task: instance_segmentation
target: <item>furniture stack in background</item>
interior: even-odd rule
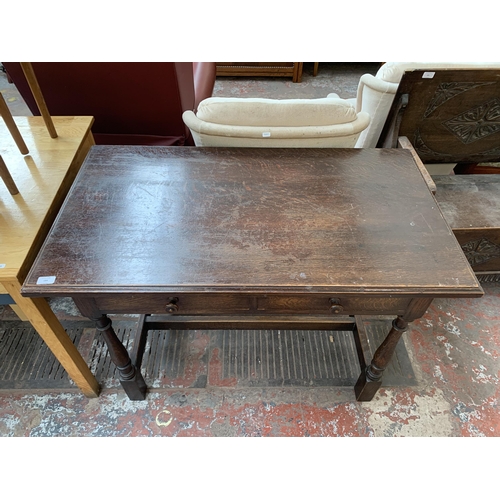
[[[192,144],[188,129],[182,121],[182,114],[186,109],[196,110],[198,103],[212,94],[215,77],[215,63],[168,62],[164,63],[39,63],[32,64],[49,110],[53,116],[95,116],[95,121],[92,131],[97,144],[174,145]],[[15,62],[3,62],[10,80],[14,83],[33,114],[38,115],[39,111],[20,64]]]

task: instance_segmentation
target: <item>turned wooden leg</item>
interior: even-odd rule
[[[105,315],[102,316],[96,320],[96,328],[102,335],[107,345],[111,359],[118,369],[120,383],[128,396],[132,400],[144,400],[146,396],[147,388],[146,384],[139,370],[133,365],[130,357],[126,349],[118,338],[112,326],[112,321]]]
[[[111,319],[106,315],[101,313],[93,299],[83,298],[74,298],[74,301],[82,314],[92,320],[96,322],[96,329],[101,333],[108,348],[110,358],[117,368],[120,382],[128,397],[132,400],[144,400],[146,396],[147,386],[141,373],[132,362],[127,350],[117,336],[113,328]]]
[[[426,297],[412,299],[408,305],[403,315],[398,316],[392,323],[392,328],[385,339],[376,351],[370,364],[362,372],[355,386],[356,399],[359,401],[370,401],[374,396],[381,385],[383,373],[390,361],[392,357],[398,342],[403,333],[407,330],[409,323],[423,316],[432,302],[432,298]]]
[[[403,333],[408,329],[408,322],[404,320],[400,315],[392,322],[392,328],[385,339],[375,352],[371,362],[361,374],[355,386],[355,393],[357,401],[371,401],[374,396],[380,387],[382,382],[382,376],[392,357],[398,342]]]

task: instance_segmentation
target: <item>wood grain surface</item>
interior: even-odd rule
[[[428,189],[409,151],[400,149],[277,149],[130,147],[94,146],[86,160],[23,288],[25,294],[66,295],[102,293],[235,292],[316,292],[390,295],[391,293],[435,296],[482,295],[481,289],[435,200]],[[37,284],[37,279],[55,275],[55,282],[49,285]]]
[[[93,140],[90,128],[93,122],[93,117],[54,117],[54,121],[60,132],[59,137],[53,139],[49,137],[42,117],[14,117],[15,122],[30,152],[26,157],[21,154],[6,127],[0,127],[0,151],[19,190],[18,195],[11,195],[0,181],[0,265],[0,282],[12,278],[23,280],[50,227]]]
[[[436,176],[437,191],[436,198],[445,217],[453,231],[467,258],[472,268],[476,274],[498,274],[500,270],[500,176],[493,174],[479,174],[472,175]]]
[[[69,375],[86,396],[95,397],[100,393],[99,384],[49,305],[43,298],[28,298],[21,296],[21,286],[68,191],[89,149],[94,143],[91,129],[93,117],[53,117],[60,135],[55,139],[49,137],[42,117],[14,117],[15,123],[29,150],[30,155],[24,156],[19,152],[14,139],[6,128],[0,126],[0,154],[6,158],[19,190],[18,194],[12,196],[0,182],[0,293],[8,293],[17,304],[11,306],[23,321],[28,319]]]

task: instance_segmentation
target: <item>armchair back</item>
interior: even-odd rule
[[[218,98],[212,97],[201,102],[196,114],[191,111],[185,111],[183,115],[184,122],[191,130],[196,146],[245,147],[353,147],[362,130],[368,126],[369,116],[364,112],[358,113],[346,100],[335,97],[316,99],[283,99],[243,98]]]

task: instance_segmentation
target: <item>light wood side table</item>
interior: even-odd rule
[[[18,194],[12,195],[4,184],[0,182],[0,294],[8,294],[15,303],[12,307],[21,318],[29,321],[39,334],[79,388],[89,397],[98,397],[100,387],[94,376],[45,299],[21,297],[20,288],[40,248],[81,165],[94,141],[91,131],[94,117],[52,117],[59,136],[54,139],[50,137],[42,117],[14,117],[17,126],[29,150],[29,155],[23,156],[19,151],[10,133],[4,123],[0,120],[0,152],[19,190]]]

